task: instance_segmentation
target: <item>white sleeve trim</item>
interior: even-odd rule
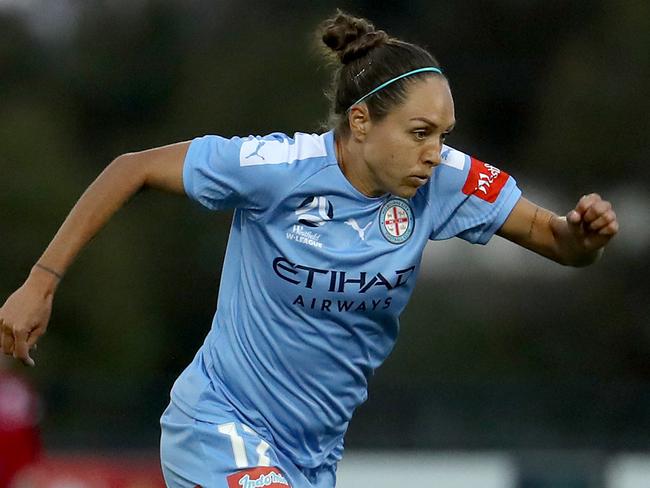
[[[457,150],[445,145],[444,144],[441,153],[441,164],[452,167],[459,170],[463,170],[465,166],[466,160],[469,159],[467,155]]]
[[[292,164],[297,161],[317,157],[323,157],[327,156],[327,151],[324,137],[311,134],[296,133],[293,141],[289,138],[282,140],[258,138],[251,138],[243,142],[240,149],[240,166],[270,165],[277,164]]]

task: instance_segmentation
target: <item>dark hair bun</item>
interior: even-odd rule
[[[374,25],[365,19],[361,18],[356,18],[341,11],[338,11],[336,16],[323,22],[322,27],[322,40],[326,46],[330,48],[335,53],[342,64],[346,64],[365,55],[369,51],[376,47],[384,44],[389,40],[389,36],[383,30],[375,30]]]

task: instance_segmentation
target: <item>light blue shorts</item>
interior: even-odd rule
[[[311,469],[300,468],[267,441],[226,412],[215,423],[199,421],[189,416],[171,402],[161,417],[161,463],[166,484],[170,488],[254,488],[334,488],[336,479],[336,466],[324,466]]]

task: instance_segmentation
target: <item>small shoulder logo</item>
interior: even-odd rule
[[[266,144],[266,140],[259,140],[257,146],[254,151],[249,154],[245,156],[245,159],[248,159],[254,156],[258,156],[259,157],[263,160],[265,160],[265,157],[260,154],[259,152],[264,145]]]
[[[415,225],[415,221],[411,207],[406,200],[394,197],[388,200],[382,207],[379,214],[381,232],[385,239],[394,244],[401,244],[408,240],[412,234]]]
[[[452,148],[444,145],[441,154],[441,164],[446,165],[444,166],[452,167],[458,170],[463,170],[465,166],[466,156],[465,154]]]
[[[255,488],[259,487],[276,488],[291,488],[291,486],[278,468],[272,467],[256,467],[258,468],[247,469],[239,471],[227,477],[228,488]]]
[[[354,218],[350,218],[344,222],[346,224],[352,227],[358,234],[361,239],[365,241],[365,233],[372,223],[372,221],[367,224],[362,228]]]
[[[295,212],[298,217],[298,221],[302,224],[311,227],[318,227],[322,226],[333,218],[334,212],[333,206],[327,198],[322,196],[318,197],[315,196],[306,198],[299,206]]]

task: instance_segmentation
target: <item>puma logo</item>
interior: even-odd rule
[[[358,233],[360,238],[365,241],[365,231],[369,228],[372,223],[372,221],[367,224],[362,228],[359,225],[355,219],[351,218],[344,222],[346,224],[352,227]]]
[[[257,156],[261,158],[263,160],[265,160],[264,156],[262,156],[259,152],[262,147],[267,142],[264,140],[260,140],[259,139],[257,148],[250,154],[247,156],[245,156],[245,159],[251,158],[253,156]]]

